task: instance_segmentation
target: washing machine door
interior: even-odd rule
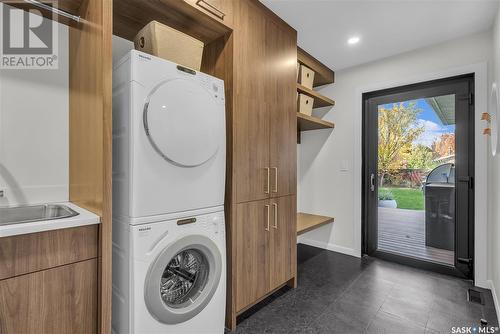
[[[217,104],[216,94],[220,94],[221,87],[214,85],[208,87],[197,81],[180,78],[176,79],[163,81],[156,85],[146,99],[143,114],[144,128],[149,141],[157,153],[170,163],[183,167],[196,167],[205,163],[217,154],[221,140],[225,130],[223,120],[224,108]]]
[[[148,272],[145,283],[145,302],[150,313],[159,321],[166,324],[175,324],[184,322],[194,317],[203,310],[212,298],[219,284],[222,268],[222,260],[220,252],[214,242],[205,237],[196,235],[185,237],[170,245],[160,254],[152,264]]]

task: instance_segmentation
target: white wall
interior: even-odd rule
[[[496,303],[498,314],[499,308],[498,301],[500,297],[500,220],[500,153],[494,157],[489,154],[489,180],[488,184],[489,188],[488,204],[489,208],[488,230],[489,240],[489,269],[488,276],[491,282],[491,287],[495,294],[494,298]],[[500,85],[500,8],[493,28],[493,65],[491,73],[491,80]]]
[[[325,95],[333,98],[337,105],[325,115],[325,119],[335,123],[336,127],[333,131],[325,130],[306,132],[302,134],[302,144],[298,145],[299,169],[298,167],[299,191],[298,205],[299,211],[321,214],[336,217],[336,222],[303,235],[298,241],[353,255],[359,256],[361,251],[361,100],[361,93],[449,76],[468,73],[478,70],[481,82],[476,81],[476,105],[478,113],[486,108],[487,75],[486,70],[486,62],[491,58],[491,35],[489,31],[438,45],[395,56],[379,61],[336,72],[336,83],[319,90]],[[486,189],[486,143],[483,136],[476,136],[476,153],[479,158],[476,163],[477,173],[483,173],[476,181],[477,189],[483,188],[482,201],[477,206],[479,224],[485,224],[475,236],[486,239],[486,207],[485,203]],[[486,261],[486,247],[476,252],[480,261]],[[480,276],[482,280],[486,280],[486,263],[477,266],[484,271]],[[486,245],[481,239],[479,247]]]
[[[68,63],[68,27],[59,24],[59,70],[0,70],[0,189],[5,189],[5,197],[0,199],[0,206],[62,201],[68,201],[68,191],[69,169],[68,156],[69,138],[68,134],[69,124],[69,93],[68,82],[69,78]]]

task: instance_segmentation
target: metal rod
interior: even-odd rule
[[[77,22],[81,22],[81,17],[79,16],[74,15],[67,12],[54,7],[48,5],[36,0],[24,0],[24,2],[29,3],[35,6],[52,12],[58,15],[68,18]]]

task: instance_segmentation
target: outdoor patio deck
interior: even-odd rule
[[[454,252],[451,251],[425,246],[425,211],[385,208],[379,207],[378,234],[378,246],[379,250],[387,251],[404,255],[452,265],[454,264]]]

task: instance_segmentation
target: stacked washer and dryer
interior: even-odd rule
[[[113,313],[112,324],[114,334],[172,333],[224,333],[226,271],[224,208],[225,172],[225,106],[223,81],[147,54],[133,50],[115,65],[113,85]]]

